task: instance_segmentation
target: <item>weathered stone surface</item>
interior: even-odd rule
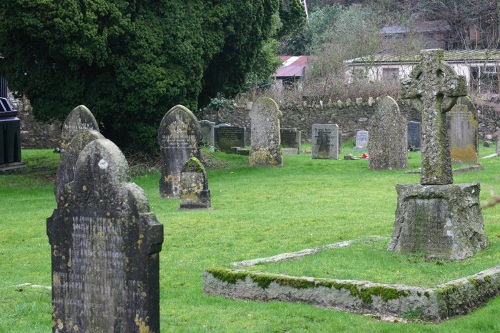
[[[407,135],[408,141],[408,148],[413,151],[417,151],[421,150],[421,124],[420,122],[412,121],[408,121],[408,137]]]
[[[161,122],[158,133],[158,142],[160,147],[161,157],[161,163],[160,194],[161,198],[178,198],[179,194],[180,174],[185,162],[192,157],[201,158],[200,151],[200,147],[202,139],[200,126],[194,114],[188,109],[181,105],[175,106],[166,113]]]
[[[358,132],[357,130],[356,136],[355,151],[366,151],[369,141],[369,132],[365,130],[359,130]],[[368,120],[367,118],[365,121]]]
[[[312,128],[312,159],[333,159],[337,160],[339,153],[339,130],[338,125],[334,124],[314,124]]]
[[[301,152],[301,131],[296,128],[281,128],[280,130],[281,142],[282,148],[288,148],[297,149],[297,153],[295,154],[300,154]]]
[[[453,163],[467,163],[478,164],[478,149],[479,145],[478,132],[478,116],[476,108],[469,97],[459,97],[457,102],[447,114],[449,118],[450,130],[450,149],[451,159]]]
[[[212,147],[215,145],[215,141],[214,132],[215,122],[213,122],[206,120],[200,120],[199,123],[201,131],[202,136],[202,140],[204,144],[209,146]]]
[[[421,50],[421,62],[415,66],[409,77],[402,80],[402,90],[403,98],[410,99],[416,109],[421,111],[422,117],[422,151],[421,184],[430,185],[440,185],[453,183],[449,143],[448,123],[445,113],[453,107],[458,97],[467,95],[467,87],[465,77],[457,75],[451,67],[444,62],[444,51],[440,49]]]
[[[424,185],[419,184],[397,185],[398,201],[392,237],[388,250],[404,253],[422,253],[429,257],[448,259],[464,259],[487,247],[488,241],[484,233],[484,224],[479,201],[480,187],[478,183],[472,184]]]
[[[144,192],[140,187],[130,182],[127,163],[121,151],[109,140],[99,139],[91,142],[83,149],[76,163],[73,181],[64,187],[52,216],[47,219],[47,230],[52,256],[52,299],[53,307],[52,322],[53,332],[160,332],[159,307],[159,255],[163,240],[163,228],[149,208],[149,204]]]
[[[205,169],[201,163],[196,157],[191,157],[185,164],[181,172],[180,189],[180,209],[207,209],[211,207],[210,191],[208,188],[208,182]]]
[[[64,152],[72,138],[77,134],[82,131],[91,130],[100,131],[96,119],[87,107],[83,105],[79,105],[69,113],[62,126],[61,137],[61,147],[60,145],[61,152]]]
[[[84,130],[73,136],[73,139],[67,144],[65,149],[61,150],[60,161],[56,175],[54,191],[57,201],[59,201],[59,196],[63,190],[64,186],[74,180],[74,171],[77,159],[80,153],[85,147],[86,145],[95,140],[100,139],[104,139],[104,136],[97,131],[93,130]]]
[[[407,131],[406,119],[400,112],[399,107],[395,100],[387,96],[378,101],[376,110],[369,123],[370,140],[368,141],[369,169],[388,170],[402,169],[407,167],[408,156]]]
[[[236,147],[245,148],[245,128],[241,127],[221,124],[220,125],[216,125],[214,129],[215,143],[216,148],[223,152],[228,153],[233,153],[233,148]]]
[[[251,127],[251,148],[249,156],[249,162],[250,166],[261,167],[278,167],[283,165],[283,158],[281,150],[280,129],[280,122],[281,112],[273,98],[262,97],[253,103],[252,110],[250,111]]]

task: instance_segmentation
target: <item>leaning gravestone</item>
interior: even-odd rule
[[[188,109],[181,105],[177,105],[168,111],[163,118],[160,125],[158,133],[158,142],[160,147],[161,157],[161,165],[160,194],[162,198],[177,198],[179,195],[179,187],[181,170],[187,160],[192,157],[201,158],[200,152],[201,136],[201,132],[199,124],[194,114]]]
[[[289,148],[294,150],[296,149],[295,155],[296,154],[300,154],[301,152],[301,131],[296,128],[280,128],[280,130],[281,144],[283,149],[287,149]]]
[[[389,170],[402,169],[407,167],[408,158],[407,141],[407,132],[406,119],[401,113],[398,104],[393,98],[387,96],[378,101],[375,112],[371,118],[369,125],[370,139],[368,142],[369,168],[379,170]]]
[[[199,123],[201,131],[202,136],[202,140],[204,144],[210,147],[214,147],[214,141],[215,143],[214,135],[214,131],[215,123],[207,120],[200,120]]]
[[[368,131],[364,130],[357,131],[356,138],[355,151],[366,151],[367,149],[368,144],[369,140],[368,139],[369,135]]]
[[[79,105],[71,111],[65,120],[62,126],[61,137],[61,152],[65,151],[64,150],[75,135],[82,131],[90,130],[94,130],[100,132],[97,122],[94,116],[87,107],[83,105]]]
[[[74,171],[77,159],[81,151],[91,142],[98,139],[104,139],[103,135],[97,131],[93,130],[84,130],[73,136],[72,140],[66,145],[65,149],[61,150],[60,161],[57,170],[54,191],[57,201],[59,201],[59,197],[63,190],[65,185],[73,181],[74,179]]]
[[[337,124],[313,124],[312,129],[312,159],[333,159],[338,160],[339,150],[339,128]]]
[[[412,121],[408,121],[408,137],[407,135],[408,141],[408,148],[413,151],[417,151],[421,150],[421,124],[420,122]]]
[[[196,157],[191,157],[185,164],[181,172],[180,191],[180,209],[207,209],[211,207],[210,191],[208,188],[208,183],[205,169],[201,163]]]
[[[280,122],[281,112],[273,98],[262,97],[254,102],[249,115],[251,122],[251,148],[249,156],[249,162],[250,166],[263,167],[283,166],[283,158],[281,150],[280,131]]]
[[[131,182],[127,163],[119,148],[107,139],[99,139],[91,142],[83,149],[76,163],[74,180],[64,188],[52,216],[47,219],[47,233],[51,247],[52,261],[52,329],[53,333],[72,332],[160,332],[159,307],[159,255],[163,240],[163,227],[150,210],[148,201],[143,190]]]
[[[487,246],[488,241],[484,233],[484,224],[479,203],[480,183],[466,184],[452,184],[453,180],[449,147],[449,129],[446,119],[446,114],[454,105],[458,97],[467,95],[467,88],[465,78],[457,75],[449,65],[444,63],[444,50],[423,50],[421,54],[422,60],[411,72],[410,77],[402,80],[402,92],[404,97],[411,100],[415,108],[422,113],[422,160],[420,184],[404,185],[397,185],[398,201],[392,237],[388,249],[404,253],[422,253],[428,257],[455,260],[470,257]]]
[[[224,124],[215,125],[214,132],[215,146],[221,151],[227,153],[234,153],[234,147],[245,148],[245,128],[241,127]]]
[[[451,158],[453,163],[467,163],[478,164],[478,149],[479,145],[478,132],[478,116],[477,111],[471,99],[467,96],[458,98],[457,102],[448,113],[450,128],[450,150]]]

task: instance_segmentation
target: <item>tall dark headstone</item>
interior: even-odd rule
[[[199,123],[201,131],[202,136],[202,140],[204,144],[210,147],[214,147],[215,142],[214,135],[214,131],[215,123],[207,120],[200,120]]]
[[[202,139],[200,126],[196,117],[190,110],[181,105],[177,105],[168,111],[163,118],[160,125],[158,133],[158,142],[160,147],[161,157],[161,165],[160,194],[162,198],[178,198],[180,189],[180,177],[182,168],[187,160],[192,157],[201,158],[200,147]]]
[[[185,164],[182,170],[181,176],[180,197],[180,209],[207,209],[211,207],[210,191],[208,188],[208,182],[205,169],[201,163],[196,157],[191,157]]]
[[[295,149],[298,151],[295,153],[300,154],[301,152],[301,131],[296,128],[281,128],[280,130],[281,142],[283,148],[288,148]]]
[[[370,138],[368,142],[369,165],[369,169],[388,170],[402,169],[407,167],[408,156],[407,141],[407,132],[406,119],[401,113],[398,105],[393,98],[386,96],[379,100],[374,113],[370,120],[369,126]]]
[[[339,128],[337,124],[313,124],[312,129],[312,159],[333,159],[338,160],[339,148]]]
[[[130,181],[128,164],[120,150],[110,140],[98,139],[89,143],[81,152],[76,163],[73,181],[64,187],[52,216],[47,219],[47,233],[51,247],[52,263],[52,329],[53,333],[72,332],[119,332],[123,333],[160,332],[159,303],[159,255],[163,240],[163,227],[150,210],[148,201],[143,190]]]
[[[280,122],[281,112],[273,98],[262,97],[254,102],[250,112],[251,126],[251,148],[249,156],[249,162],[250,166],[263,167],[274,167],[283,165],[283,158],[281,150],[280,129]]]
[[[420,122],[412,121],[408,121],[407,128],[408,126],[408,148],[413,151],[420,151],[421,149],[421,124]]]
[[[18,111],[13,109],[7,98],[0,97],[0,165],[21,162],[21,149],[20,126],[20,119],[16,117]]]
[[[61,151],[60,162],[57,170],[55,182],[54,192],[57,201],[59,201],[59,197],[63,190],[65,185],[73,181],[74,179],[74,173],[76,162],[81,151],[91,142],[98,139],[104,139],[104,136],[97,131],[93,130],[88,130],[80,132],[74,136],[65,149]]]
[[[480,187],[479,183],[467,184],[453,184],[449,143],[449,127],[446,114],[455,104],[458,97],[467,95],[465,77],[457,75],[449,65],[444,63],[444,50],[422,50],[421,61],[412,71],[409,78],[402,80],[402,91],[404,97],[411,100],[414,106],[422,115],[422,163],[420,184],[409,184],[397,185],[398,201],[392,236],[388,249],[407,254],[421,253],[428,257],[455,260],[464,259],[487,247],[488,241],[484,233],[484,224],[479,201]]]
[[[234,150],[233,147],[238,147],[245,148],[245,128],[241,127],[228,125],[224,124],[220,124],[216,125],[214,129],[215,143],[216,148],[223,152],[228,153],[233,153]]]

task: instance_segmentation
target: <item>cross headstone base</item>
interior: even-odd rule
[[[428,185],[414,184],[402,184],[396,185],[398,196],[398,202],[395,221],[391,240],[388,249],[406,254],[422,254],[429,258],[435,258],[453,260],[461,260],[472,256],[483,249],[489,244],[484,232],[484,224],[479,203],[480,186],[478,182],[471,184]]]

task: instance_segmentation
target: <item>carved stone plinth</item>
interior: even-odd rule
[[[396,185],[398,196],[398,202],[395,221],[391,241],[387,249],[407,254],[421,253],[428,257],[455,260],[464,259],[472,256],[477,252],[485,248],[488,244],[487,238],[484,234],[484,224],[479,201],[480,187],[479,183],[466,184],[432,185],[410,184]]]

